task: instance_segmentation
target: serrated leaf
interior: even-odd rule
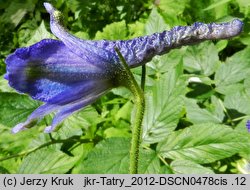
[[[129,164],[129,155],[130,139],[126,138],[109,138],[97,144],[93,150],[89,153],[86,159],[83,164],[83,171],[80,172],[83,173],[87,173],[91,174],[98,173],[96,174],[107,173],[105,174],[112,173],[128,173]]]
[[[171,24],[173,27],[173,25],[184,24],[179,18],[180,15],[182,15],[186,7],[187,6],[188,6],[190,0],[160,0],[159,3],[158,7],[160,8],[161,12],[161,13],[164,17],[167,23]]]
[[[129,121],[130,119],[133,106],[132,102],[130,101],[129,101],[126,103],[120,108],[115,116],[115,120],[117,121],[122,118],[123,119],[127,120]]]
[[[157,155],[157,154],[154,150],[148,149],[140,149],[139,163],[139,167],[138,169],[139,173],[144,174],[156,174],[160,173],[161,167],[160,160]]]
[[[236,53],[231,57],[226,60],[226,62],[220,65],[215,75],[216,91],[218,87],[219,89],[223,87],[225,92],[225,89],[228,85],[229,87],[233,84],[241,81],[247,78],[248,78],[250,71],[250,48],[247,48],[243,50]]]
[[[29,46],[42,40],[42,39],[51,38],[55,39],[54,35],[53,35],[49,32],[47,30],[45,26],[44,21],[42,21],[38,28],[35,30],[31,38],[27,43],[26,46]]]
[[[121,173],[125,174],[128,173],[129,163],[129,157],[130,139],[126,138],[110,138],[103,141],[96,145],[94,149],[89,153],[86,159],[83,164],[83,171],[80,172],[83,173],[87,173],[91,174],[98,173],[96,174],[107,173],[105,174],[112,173]]]
[[[245,116],[243,120],[240,121],[242,122],[239,122],[235,128],[235,130],[239,132],[246,133],[248,132],[246,125],[247,121],[250,120],[250,115],[246,116]],[[249,135],[250,137],[250,134],[248,134]],[[249,150],[250,152],[250,149]]]
[[[192,73],[198,73],[203,75],[208,76],[212,75],[216,70],[218,66],[219,62],[218,52],[214,44],[210,42],[205,42],[195,46],[190,46],[188,47],[186,52],[183,57],[184,67],[186,70]]]
[[[164,73],[172,69],[177,65],[179,64],[183,64],[183,55],[185,51],[179,49],[177,50],[172,50],[168,53],[164,55],[154,57],[151,62],[147,63],[147,74],[150,75],[155,74],[155,72],[160,73]],[[149,70],[148,68],[152,69],[154,72],[154,74],[151,70],[151,74],[148,70]]]
[[[241,113],[248,114],[249,116],[250,112],[250,96],[248,95],[243,91],[237,91],[235,92],[225,96],[224,103],[224,104],[227,109],[232,109],[236,110]]]
[[[5,127],[0,125],[0,137],[1,141],[0,146],[0,157],[4,159],[7,155],[10,155],[17,154],[27,149],[28,149],[30,143],[34,137],[35,136],[36,136],[38,131],[33,130],[29,130],[29,132],[27,133],[19,133],[14,135],[11,133],[11,129],[9,127]]]
[[[83,169],[83,165],[84,161],[88,154],[93,148],[94,147],[94,143],[83,143],[83,144],[77,147],[72,151],[73,155],[79,155],[80,152],[80,157],[78,161],[74,167],[72,171],[72,174],[77,174],[81,173],[81,172]]]
[[[95,39],[98,40],[104,39],[111,40],[119,40],[126,39],[127,37],[127,29],[126,24],[124,20],[123,20],[119,22],[115,22],[104,27],[103,32],[98,31],[96,34]]]
[[[141,36],[143,36],[145,31],[144,32],[145,25],[144,23],[137,21],[134,23],[128,24],[129,32],[129,38],[131,39]]]
[[[0,92],[15,92],[13,88],[12,88],[8,85],[8,81],[7,80],[2,77],[4,76],[0,76]]]
[[[145,25],[145,30],[147,35],[150,35],[156,32],[163,32],[165,30],[171,29],[170,28],[165,22],[161,15],[158,13],[156,8],[153,8],[149,16]]]
[[[38,103],[27,96],[18,94],[16,93],[0,93],[0,124],[2,124],[6,126],[12,127],[19,123],[25,121],[28,116],[33,111],[39,106]]]
[[[171,164],[170,166],[175,174],[214,174],[214,173],[211,169],[204,167],[201,165],[189,160],[174,160]]]
[[[179,14],[183,12],[185,8],[186,4],[190,0],[183,0],[185,1],[181,0],[161,0],[159,4],[159,7],[163,10],[167,12],[169,11],[170,12],[177,14]],[[177,12],[174,12],[175,11]]]
[[[214,116],[215,115],[218,119],[219,117],[220,121],[224,121],[223,120],[225,116],[224,112],[224,108],[223,104],[221,100],[215,96],[212,96],[211,99],[211,105],[213,108],[212,112]]]
[[[202,164],[209,163],[232,156],[233,155],[240,152],[244,148],[245,138],[247,138],[243,135],[238,133],[229,127],[224,125],[208,123],[206,124],[202,124],[196,125],[186,128],[182,130],[176,131],[166,137],[165,141],[158,144],[157,149],[160,155],[166,158],[174,160],[180,159],[183,160],[190,160],[194,162]]]
[[[125,174],[129,172],[129,162],[130,138],[109,138],[96,145],[96,147],[88,154],[87,158],[84,162],[82,167],[83,169],[80,173],[99,173],[97,174],[103,173],[108,174],[108,173],[112,174],[116,173]],[[139,173],[157,173],[160,169],[160,162],[156,155],[155,151],[141,149],[139,160]]]
[[[223,119],[223,118],[219,116],[221,115],[217,115],[210,112],[206,109],[203,109],[198,106],[196,100],[194,99],[185,98],[186,109],[187,113],[187,117],[191,122],[195,124],[200,123],[212,122],[215,123],[221,123]]]
[[[81,135],[83,130],[82,130],[83,128],[85,133],[87,133],[88,130],[91,130],[91,127],[95,126],[97,124],[101,121],[101,119],[99,115],[95,109],[91,106],[87,106],[82,110],[73,114],[73,115],[69,117],[64,120],[63,125],[58,132],[59,135],[64,138],[67,138],[74,135]],[[64,136],[63,134],[64,132]]]
[[[240,133],[246,137],[246,139],[244,139],[244,143],[245,142],[243,147],[239,153],[240,156],[248,160],[250,159],[250,134],[247,129],[246,124],[249,119],[250,121],[250,116],[248,116],[244,119],[236,126],[235,131],[239,133]]]
[[[155,84],[153,85],[152,90],[147,90],[145,95],[146,97],[146,108],[144,117],[143,122],[143,133],[142,137],[143,139],[143,143],[152,143],[159,142],[163,139],[172,131],[176,128],[178,122],[184,105],[183,98],[185,91],[185,82],[178,78],[181,73],[177,67],[164,74],[160,76],[158,80],[155,80]]]
[[[216,87],[216,91],[222,94],[227,95],[240,91],[244,90],[244,85],[241,83],[235,83],[231,84],[218,86]]]
[[[59,150],[49,147],[45,147],[47,148],[40,149],[32,153],[25,157],[19,169],[18,173],[35,174],[43,174],[47,173],[52,174],[61,174],[65,173],[71,169],[74,165],[78,159],[78,157],[71,157],[66,154],[65,154]]]
[[[243,85],[244,85],[244,89],[247,95],[250,96],[250,79],[249,76],[246,80],[245,78]],[[242,88],[242,90],[243,90],[243,89]]]

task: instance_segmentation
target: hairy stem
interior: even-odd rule
[[[135,118],[133,123],[132,132],[132,136],[130,152],[130,158],[129,173],[132,174],[137,174],[138,172],[139,151],[140,144],[141,140],[141,127],[144,114],[145,105],[145,101],[143,92],[140,87],[137,83],[126,62],[124,58],[120,52],[119,49],[115,48],[115,50],[117,53],[119,57],[123,67],[123,75],[121,81],[122,85],[128,88],[133,94],[135,98],[135,102],[136,110]]]

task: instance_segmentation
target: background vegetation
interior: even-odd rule
[[[245,126],[246,122],[250,117],[250,6],[250,0],[158,0],[154,1],[148,0],[91,0],[87,1],[75,0],[51,0],[50,2],[65,15],[65,24],[74,35],[87,39],[127,39],[156,32],[160,32],[176,25],[189,25],[196,21],[205,22],[214,22],[229,21],[236,17],[244,21],[244,32],[238,37],[232,39],[209,42],[174,50],[165,55],[156,57],[147,64],[147,75],[145,88],[146,102],[146,111],[143,123],[143,132],[139,173],[249,173],[250,149],[250,136]],[[130,93],[124,89],[115,89],[92,105],[68,118],[62,125],[60,130],[49,135],[42,133],[45,126],[51,119],[50,115],[42,120],[39,125],[29,130],[14,135],[10,133],[11,128],[18,123],[25,120],[30,113],[41,104],[27,96],[19,94],[9,87],[3,76],[5,72],[5,58],[17,48],[30,45],[39,41],[44,38],[54,38],[49,29],[49,16],[43,6],[43,1],[37,0],[18,0],[6,1],[0,0],[0,173],[128,173],[128,165],[131,130],[131,119],[133,119],[133,103]],[[137,68],[132,70],[139,82],[141,69]]]

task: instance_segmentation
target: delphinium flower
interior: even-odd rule
[[[249,133],[250,133],[250,120],[247,120],[246,125],[246,127]]]
[[[241,32],[243,23],[237,19],[230,22],[218,24],[213,23],[207,24],[199,23],[195,23],[191,26],[178,26],[169,31],[165,31],[158,33],[129,40],[122,40],[114,41],[102,40],[96,41],[80,39],[70,34],[63,26],[61,13],[48,3],[44,3],[45,8],[50,15],[50,26],[52,33],[61,40],[45,39],[29,47],[20,48],[6,58],[7,72],[4,77],[9,81],[9,85],[14,88],[19,92],[29,94],[33,99],[45,102],[31,114],[24,123],[17,124],[12,130],[13,133],[35,126],[38,120],[51,113],[56,112],[51,125],[45,128],[45,132],[51,132],[67,117],[73,113],[92,103],[112,88],[125,85],[126,81],[123,80],[122,75],[123,69],[121,65],[121,61],[114,48],[119,49],[125,60],[130,68],[140,66],[151,60],[156,55],[162,55],[174,48],[178,48],[184,45],[189,45],[198,43],[206,40],[223,39],[231,38],[237,35]]]

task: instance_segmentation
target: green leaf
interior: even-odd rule
[[[245,17],[250,16],[250,2],[247,0],[237,0],[235,1],[239,4],[240,10],[240,12],[244,13]]]
[[[218,118],[219,118],[222,122],[225,116],[224,111],[224,106],[221,100],[215,96],[213,96],[212,95],[211,100],[212,113]]]
[[[180,68],[181,64],[175,68],[164,74],[159,76],[158,80],[155,80],[152,89],[146,90],[146,108],[144,117],[143,122],[143,143],[151,143],[160,142],[167,135],[176,128],[178,121],[181,116],[184,105],[183,98],[185,91],[185,82],[178,78],[182,72]]]
[[[51,38],[55,39],[54,35],[53,35],[49,32],[47,30],[45,26],[44,21],[42,21],[40,25],[34,32],[34,33],[31,38],[27,43],[26,46],[29,46],[42,40],[42,39]]]
[[[239,91],[243,91],[244,89],[244,85],[241,83],[233,83],[231,84],[218,86],[214,89],[218,92],[225,95],[230,95],[228,94],[234,93]]]
[[[188,47],[186,52],[183,57],[184,67],[186,70],[192,73],[198,73],[203,75],[208,76],[212,75],[216,70],[218,66],[219,62],[218,52],[214,44],[210,42],[204,42],[200,44],[195,46],[190,46]]]
[[[188,0],[174,0],[176,1],[172,0],[161,0],[159,4],[159,7],[165,11],[167,12],[170,11],[168,12],[173,12],[173,14],[175,10],[176,11],[175,14],[176,14],[180,13],[179,14],[183,12],[187,3],[188,3]]]
[[[20,2],[17,0],[13,0],[10,5],[5,9],[5,11],[0,18],[0,20],[4,23],[9,23],[13,25],[15,27],[18,25],[28,11],[33,11],[33,10],[35,7],[36,1],[30,0],[28,0]]]
[[[223,51],[221,50],[225,49],[228,44],[228,40],[221,40],[217,42],[215,46],[216,46],[218,52]]]
[[[231,0],[221,0],[218,2],[216,1],[206,8],[202,10],[206,11],[209,10],[210,10],[219,6],[229,3]]]
[[[2,124],[6,126],[12,127],[21,122],[25,121],[28,116],[35,109],[39,106],[38,103],[27,96],[18,94],[16,93],[0,93],[0,124]]]
[[[245,79],[243,84],[244,86],[244,90],[249,97],[250,95],[250,78],[249,77]],[[243,92],[243,89],[242,90]]]
[[[250,73],[250,48],[247,48],[243,50],[236,53],[231,57],[227,59],[225,63],[221,64],[216,73],[215,72],[215,76],[216,90],[220,92],[221,93],[226,92],[226,88],[231,86],[233,84],[242,81],[248,77]],[[223,90],[220,89],[223,88]]]
[[[183,23],[179,18],[183,13],[186,7],[187,6],[188,6],[190,0],[162,0],[160,1],[158,6],[161,11],[161,13],[164,17],[167,23],[171,24],[171,26],[180,24],[184,24]]]
[[[246,138],[244,135],[238,133],[229,127],[227,126],[209,123],[203,124],[194,125],[183,130],[176,131],[166,137],[164,141],[158,144],[157,149],[160,155],[166,158],[174,160],[180,159],[183,160],[190,160],[194,162],[202,164],[215,162],[214,161],[226,158],[238,153],[243,149]]]
[[[98,31],[96,34],[95,39],[98,40],[104,39],[111,40],[119,40],[126,39],[127,37],[127,29],[126,24],[124,20],[123,20],[119,22],[115,22],[104,27],[103,32]]]
[[[120,119],[124,119],[128,121],[130,121],[131,114],[133,107],[133,105],[131,101],[129,101],[123,105],[117,112],[115,116],[115,120],[118,121]]]
[[[174,160],[171,164],[170,166],[175,174],[214,174],[214,173],[211,169],[204,167],[201,165],[189,160]]]
[[[0,76],[0,92],[15,92],[13,88],[12,88],[8,85],[8,81],[7,80],[2,77],[4,76]]]
[[[183,55],[185,51],[183,49],[179,49],[177,50],[172,50],[168,53],[164,55],[154,57],[151,62],[147,63],[147,74],[150,75],[155,74],[155,72],[157,72],[156,74],[157,76],[157,73],[164,73],[172,69],[177,65],[179,64],[183,64]],[[148,68],[153,69],[154,73],[152,71],[150,72]]]
[[[247,135],[248,132],[246,125],[247,121],[250,120],[250,115],[246,116],[245,116],[243,120],[241,120],[241,122],[237,124],[237,127],[236,125],[235,130],[242,133],[246,133]],[[250,134],[248,134],[248,135],[250,138]],[[250,148],[249,151],[250,153]]]
[[[83,130],[84,128],[84,133],[92,133],[91,129],[97,125],[101,120],[100,116],[99,115],[95,109],[91,106],[87,106],[82,110],[73,114],[73,115],[67,118],[63,121],[63,123],[62,127],[58,130],[58,134],[59,134],[61,138],[68,138],[74,135],[81,135],[83,132],[82,128]],[[90,134],[92,139],[93,138],[92,135],[94,134]]]
[[[41,149],[38,150],[32,153],[25,157],[19,169],[18,173],[35,174],[43,174],[47,173],[52,174],[61,174],[65,173],[71,169],[74,165],[78,159],[78,157],[71,157],[56,149],[52,147],[48,147]]]
[[[128,24],[129,32],[129,37],[130,39],[135,38],[141,36],[145,35],[144,34],[144,32],[145,24],[141,22],[137,21],[134,23]]]
[[[218,116],[218,114],[214,114],[210,112],[206,109],[201,109],[197,104],[196,100],[187,98],[185,98],[186,109],[187,113],[187,117],[191,122],[195,124],[202,123],[210,122],[217,123],[221,123],[223,120],[223,116],[222,118],[223,111],[221,114],[221,110],[218,110],[218,112],[220,112]]]
[[[150,35],[156,32],[163,32],[165,30],[171,29],[170,28],[165,22],[161,15],[158,13],[156,8],[153,8],[149,16],[145,25],[145,30],[147,35]]]
[[[72,174],[77,174],[81,173],[81,172],[84,168],[83,169],[84,165],[84,161],[88,154],[93,148],[94,147],[94,143],[83,143],[79,146],[78,146],[72,150],[73,155],[79,155],[79,157],[80,157],[78,161],[72,170]]]
[[[250,148],[249,150],[250,142],[250,137],[249,133],[243,133],[246,135],[247,139],[245,142],[245,146],[242,147],[242,149],[239,153],[239,155],[243,158],[244,158],[248,160],[250,159]]]
[[[1,166],[3,170],[2,172],[6,174],[9,173],[9,174],[13,174],[17,173],[17,170],[20,165],[22,161],[20,158],[15,158],[17,159],[10,159],[3,161],[1,161]]]
[[[112,174],[116,173],[125,174],[129,172],[129,162],[130,138],[109,138],[104,140],[97,144],[95,148],[89,153],[86,159],[83,164],[81,173],[101,173]],[[158,173],[160,170],[160,162],[154,150],[147,150],[141,149],[139,160],[139,173]]]
[[[246,126],[247,121],[250,120],[250,115],[249,115],[244,119],[236,126],[235,131],[238,133],[243,134],[241,135],[245,136],[244,141],[244,145],[239,153],[239,155],[243,158],[247,159],[248,161],[250,158],[250,148],[249,150],[250,144],[250,134],[247,129]]]
[[[122,174],[128,173],[129,165],[129,157],[130,139],[126,138],[109,138],[97,144],[93,150],[89,153],[86,159],[83,164],[83,169],[80,173],[99,174],[104,173],[108,174],[108,173],[112,174],[113,173],[124,173]]]
[[[104,132],[104,134],[103,134],[105,138],[118,137],[131,137],[131,132],[130,128],[120,128],[111,127],[107,128]]]
[[[139,173],[144,174],[159,174],[161,171],[160,159],[158,157],[156,152],[152,150],[148,149],[140,149],[139,164]]]
[[[0,137],[1,141],[0,146],[0,157],[4,159],[6,157],[10,155],[18,154],[23,151],[29,148],[29,145],[35,136],[37,136],[38,131],[36,130],[29,130],[29,132],[24,132],[13,135],[9,127],[7,127],[0,125]],[[5,162],[10,162],[9,160]],[[14,169],[16,170],[16,166]]]
[[[241,113],[248,114],[249,116],[250,112],[250,96],[248,95],[243,91],[236,91],[236,92],[229,94],[225,96],[224,104],[227,109],[232,109],[236,110]]]
[[[10,172],[5,168],[1,166],[0,167],[0,174],[10,174]]]

